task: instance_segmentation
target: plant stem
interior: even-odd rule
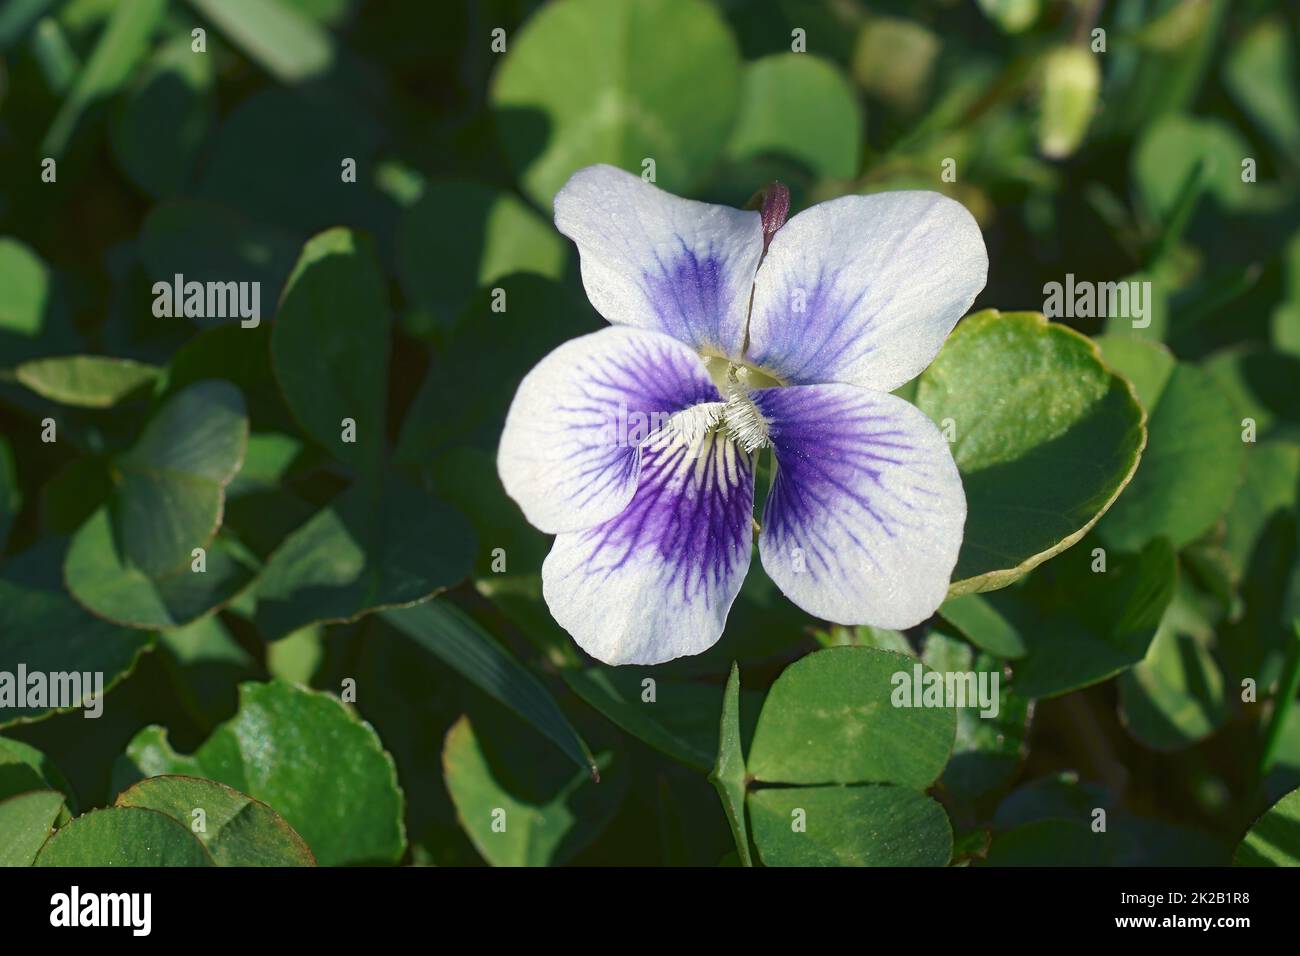
[[[1261,780],[1265,777],[1273,760],[1288,715],[1295,702],[1297,692],[1300,688],[1300,617],[1293,622],[1295,634],[1287,653],[1272,716],[1265,732],[1259,766],[1258,775]]]

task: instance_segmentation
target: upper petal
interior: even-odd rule
[[[637,329],[609,328],[569,341],[549,354],[522,380],[508,413],[498,451],[498,471],[506,491],[520,506],[530,523],[549,534],[591,527],[619,513],[633,497],[642,463],[637,446],[671,414],[720,397],[698,354],[667,335]]]
[[[629,173],[605,164],[578,170],[554,199],[556,227],[579,246],[583,282],[592,305],[610,322],[662,331],[702,352],[738,358],[742,349],[751,288],[764,245],[760,214],[675,197]]]
[[[796,215],[774,237],[755,281],[748,360],[792,384],[843,382],[889,392],[913,378],[931,362],[954,325],[963,316],[986,281],[987,255],[980,229],[963,205],[934,192],[902,191],[863,196],[849,196],[816,205]]]
[[[543,594],[553,616],[589,654],[608,664],[653,664],[703,652],[719,640],[731,606],[747,572],[752,551],[753,459],[715,430],[693,438],[669,428],[644,443],[640,485],[625,511],[593,529],[558,535],[542,569]]]
[[[845,384],[763,389],[752,396],[767,421],[776,459],[776,476],[765,506],[759,545],[762,563],[771,578],[796,605],[817,616],[840,624],[864,624],[899,629],[914,626],[929,617],[944,600],[960,548],[966,514],[965,493],[948,445],[934,424],[921,411],[898,397]]]

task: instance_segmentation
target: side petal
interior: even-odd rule
[[[987,254],[979,227],[963,205],[934,192],[903,191],[863,196],[849,196],[816,205],[796,215],[774,237],[755,283],[748,360],[790,384],[847,383],[888,392],[910,380],[931,362],[957,321],[964,315],[987,279]]]
[[[584,287],[593,306],[611,323],[652,329],[668,334],[703,353],[739,358],[743,343],[751,289],[764,246],[760,213],[678,198],[613,166],[599,165],[575,173],[554,198],[556,227],[578,245]]]
[[[522,380],[507,416],[497,456],[498,471],[506,491],[520,506],[530,523],[544,532],[554,533],[591,527],[621,512],[633,497],[641,468],[640,444],[675,413],[720,398],[699,356],[679,342],[663,334],[628,328],[609,328],[569,341],[549,354]]]
[[[608,664],[653,664],[703,652],[719,640],[729,611],[749,566],[752,548],[753,459],[715,430],[692,439],[670,428],[644,443],[640,484],[628,508],[608,522],[585,531],[558,535],[542,569],[543,595],[554,617],[587,653]]]
[[[839,624],[864,624],[899,629],[914,626],[929,617],[944,600],[961,545],[967,500],[948,445],[934,424],[918,409],[894,395],[834,384],[755,391],[754,402],[767,420],[776,458],[776,475],[765,507],[759,546],[762,563],[771,578],[794,603],[811,614]]]

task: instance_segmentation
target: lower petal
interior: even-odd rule
[[[716,430],[692,437],[672,429],[656,434],[643,445],[639,487],[626,509],[611,520],[588,530],[558,535],[542,569],[543,593],[552,614],[586,652],[608,664],[654,664],[705,651],[719,639],[750,562],[752,546],[753,460]]]
[[[934,424],[917,408],[895,396],[846,385],[819,385],[761,390],[752,395],[767,423],[776,458],[776,474],[764,511],[759,546],[762,563],[771,578],[796,605],[821,618],[845,625],[862,624],[899,629],[914,626],[929,617],[944,600],[961,544],[966,514],[965,493],[948,445]]]

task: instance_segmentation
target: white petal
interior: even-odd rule
[[[979,227],[964,206],[935,192],[903,191],[840,198],[811,207],[795,216],[774,237],[756,279],[750,328],[749,360],[791,384],[842,382],[889,392],[913,378],[933,360],[953,326],[966,312],[986,281],[987,255]]]
[[[742,348],[751,289],[763,246],[760,214],[679,198],[613,166],[599,165],[577,171],[557,195],[554,202],[556,227],[578,245],[584,285],[591,303],[610,323],[660,330],[704,353],[738,357]]]
[[[749,566],[752,548],[753,459],[715,431],[691,441],[673,430],[657,434],[644,444],[640,486],[628,507],[610,521],[585,531],[558,535],[542,569],[543,593],[552,614],[586,652],[608,664],[654,664],[705,651],[719,640],[729,611]]]
[[[680,342],[658,333],[626,328],[609,328],[569,341],[549,354],[522,380],[508,413],[498,452],[498,471],[506,491],[520,506],[530,523],[549,534],[591,527],[623,511],[634,494],[642,464],[638,445],[676,412],[721,398],[698,355]]]
[[[934,424],[919,409],[894,396],[844,384],[769,389],[753,393],[755,403],[768,422],[777,464],[775,480],[765,506],[759,545],[762,563],[771,578],[796,605],[817,616],[843,625],[863,624],[898,629],[914,626],[929,617],[944,600],[961,545],[966,514],[965,493],[948,445]]]

